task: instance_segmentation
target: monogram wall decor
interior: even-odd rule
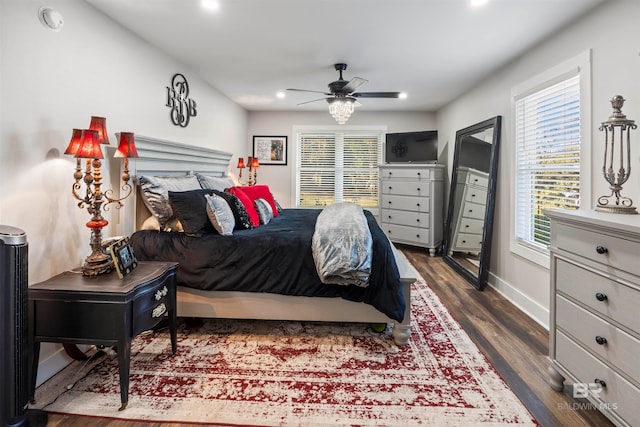
[[[189,86],[185,76],[177,72],[171,79],[171,87],[167,86],[167,101],[166,106],[170,108],[170,117],[173,124],[177,126],[187,127],[191,117],[195,117],[197,114],[196,103],[194,99],[189,98]]]

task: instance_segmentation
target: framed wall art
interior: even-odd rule
[[[287,136],[253,136],[253,156],[258,158],[260,165],[287,165]]]

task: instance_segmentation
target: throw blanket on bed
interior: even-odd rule
[[[362,207],[351,203],[337,203],[327,207],[318,215],[312,240],[312,251],[317,272],[320,279],[325,284],[368,286],[371,271],[372,249],[372,237]]]

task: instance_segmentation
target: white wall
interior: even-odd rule
[[[86,210],[78,209],[70,193],[75,162],[59,155],[66,149],[73,128],[88,128],[91,115],[106,116],[112,146],[117,143],[114,133],[124,131],[233,152],[243,152],[246,142],[247,112],[203,82],[196,74],[117,25],[83,1],[46,0],[2,0],[0,14],[0,180],[0,224],[19,227],[27,233],[29,244],[29,283],[36,283],[68,269],[79,266],[89,253],[89,231],[84,225],[90,217]],[[185,129],[170,122],[165,89],[174,73],[183,73],[189,81],[191,97],[196,100],[198,114]],[[64,15],[64,26],[61,32],[50,32],[39,23],[37,12],[41,6],[53,7]],[[103,170],[107,184],[102,189],[109,189],[109,160],[105,159]],[[51,357],[57,346],[44,348],[41,360]],[[111,230],[107,227],[104,234],[109,237]]]
[[[339,126],[330,115],[327,107],[327,111],[305,112],[249,112],[246,152],[243,156],[252,155],[252,139],[254,135],[288,136],[287,166],[265,165],[258,168],[258,182],[269,185],[275,197],[284,208],[292,205],[291,198],[292,183],[295,178],[295,173],[293,161],[295,150],[295,143],[292,131],[293,126],[302,125]],[[367,112],[364,106],[356,110],[346,124],[341,126],[387,126],[387,133],[398,132],[428,130],[436,129],[435,114],[423,112]],[[237,157],[233,157],[232,162],[237,162]],[[389,100],[389,102],[398,102],[398,100]]]
[[[477,87],[439,111],[437,117],[441,140],[448,140],[451,159],[456,130],[496,115],[503,115],[503,125],[493,243],[490,268],[493,284],[541,322],[548,324],[549,292],[549,270],[510,252],[510,200],[513,196],[513,175],[514,153],[510,94],[513,87],[589,49],[592,53],[592,101],[591,139],[583,142],[591,145],[591,199],[594,204],[598,196],[608,194],[608,186],[601,176],[603,135],[597,128],[611,115],[610,98],[621,93],[627,100],[622,111],[630,118],[640,122],[640,27],[636,24],[640,13],[640,2],[629,0],[612,0],[497,72]],[[634,199],[637,206],[640,202],[640,131],[632,132],[632,171],[630,180],[624,187],[623,193]]]

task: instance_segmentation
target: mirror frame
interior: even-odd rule
[[[460,274],[476,288],[481,291],[485,288],[488,276],[488,266],[490,259],[496,188],[501,130],[502,116],[496,116],[484,121],[460,130],[456,132],[456,143],[452,168],[447,217],[445,225],[445,234],[443,244],[443,260]],[[453,240],[452,231],[452,223],[455,198],[455,190],[457,185],[458,165],[460,154],[460,148],[464,137],[489,129],[494,128],[490,157],[489,176],[484,220],[483,235],[477,276],[467,269],[454,258],[448,254],[450,245]]]

